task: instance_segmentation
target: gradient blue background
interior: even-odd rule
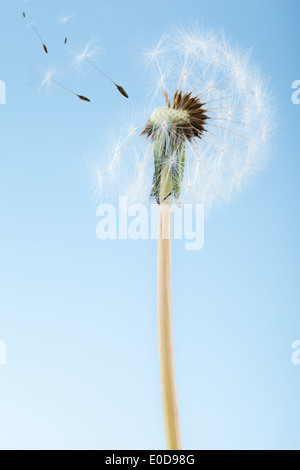
[[[1,236],[0,255],[0,340],[6,341],[8,365],[0,367],[0,449],[163,449],[164,442],[160,397],[156,329],[156,242],[100,242],[96,237],[96,207],[91,200],[82,156],[91,147],[105,141],[107,127],[114,125],[116,114],[128,112],[145,104],[144,71],[135,66],[136,43],[141,37],[146,44],[173,22],[189,26],[195,18],[207,28],[223,27],[230,38],[254,49],[254,58],[263,65],[264,73],[270,77],[278,107],[279,127],[274,143],[273,159],[248,192],[229,205],[216,209],[206,223],[206,247],[200,252],[185,252],[183,241],[174,244],[174,313],[177,371],[184,446],[188,449],[300,449],[300,368],[291,363],[292,342],[300,338],[299,299],[299,140],[300,106],[293,105],[291,83],[300,78],[299,59],[299,0],[247,0],[195,0],[109,1],[31,1],[26,8],[27,16],[37,24],[49,49],[49,57],[44,54],[32,30],[27,30],[22,15],[22,1],[0,1],[0,79],[7,83],[7,105],[0,107],[0,177]],[[127,102],[99,75],[91,71],[84,77],[77,77],[68,69],[63,81],[94,99],[90,106],[55,88],[49,95],[37,91],[41,67],[67,63],[63,45],[64,31],[56,19],[69,12],[76,15],[69,27],[69,47],[81,45],[91,36],[97,36],[104,47],[103,67],[128,89],[131,99]]]

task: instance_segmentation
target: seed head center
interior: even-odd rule
[[[185,121],[189,121],[189,114],[187,111],[180,109],[175,109],[167,107],[161,107],[154,110],[150,119],[153,125],[160,126],[177,123],[175,124],[181,123]]]

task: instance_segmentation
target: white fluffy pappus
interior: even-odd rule
[[[251,176],[262,168],[269,155],[269,139],[274,127],[274,111],[267,83],[262,76],[259,68],[252,61],[250,52],[231,46],[223,34],[210,31],[204,32],[196,26],[190,31],[180,28],[173,29],[162,37],[157,47],[150,51],[143,51],[143,58],[154,75],[153,97],[145,110],[143,120],[138,124],[131,124],[130,129],[115,139],[114,145],[110,140],[106,153],[102,148],[97,166],[97,182],[93,190],[111,196],[128,195],[132,201],[149,202],[152,195],[160,203],[159,185],[162,172],[171,176],[173,187],[171,197],[179,204],[186,202],[204,203],[207,211],[216,203],[228,201],[249,182]]]
[[[91,66],[95,67],[94,62],[98,63],[97,62],[100,55],[104,53],[104,50],[102,46],[100,46],[95,38],[91,38],[83,48],[72,51],[68,51],[72,58],[72,64],[75,71],[80,72],[86,72],[86,69]]]

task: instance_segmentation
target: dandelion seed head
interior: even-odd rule
[[[179,110],[171,108],[165,107],[160,107],[153,111],[150,120],[155,126],[161,126],[174,123],[179,123],[190,120],[189,119],[189,115],[187,111],[180,109]]]
[[[251,177],[263,167],[269,156],[269,141],[274,125],[274,110],[267,83],[256,64],[251,60],[251,53],[229,43],[223,33],[207,32],[195,25],[189,32],[183,28],[176,28],[163,35],[154,48],[144,51],[145,60],[144,65],[151,65],[154,87],[149,111],[144,124],[131,125],[124,136],[118,139],[118,153],[113,155],[111,161],[104,169],[102,183],[120,193],[127,187],[127,193],[132,198],[149,200],[150,195],[160,202],[160,180],[162,173],[166,172],[171,181],[172,197],[180,204],[186,201],[195,201],[205,204],[207,210],[215,204],[229,201],[237,191],[242,191]],[[116,185],[113,189],[106,177],[113,169]]]

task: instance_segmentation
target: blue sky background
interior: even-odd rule
[[[7,365],[0,367],[0,449],[163,449],[164,441],[160,396],[156,328],[156,243],[152,241],[100,242],[96,237],[96,208],[91,199],[82,154],[105,141],[107,127],[112,126],[118,113],[129,113],[145,103],[144,71],[135,65],[134,55],[139,37],[147,44],[173,22],[189,26],[195,18],[207,28],[223,27],[229,37],[254,50],[254,58],[263,65],[264,73],[270,77],[278,107],[279,127],[274,143],[273,157],[266,170],[254,183],[250,190],[231,204],[215,210],[206,223],[206,247],[200,252],[185,252],[183,241],[174,244],[174,316],[178,386],[184,445],[185,449],[300,449],[300,367],[291,364],[292,342],[300,338],[299,295],[299,140],[300,106],[293,105],[291,83],[300,78],[299,59],[299,21],[300,5],[298,0],[219,0],[109,1],[32,0],[26,7],[27,16],[37,24],[49,49],[49,56],[45,55],[32,31],[27,29],[22,18],[22,1],[0,1],[0,78],[7,84],[7,105],[0,107],[0,207],[1,213],[0,278],[0,340],[5,341],[7,349]],[[64,31],[56,18],[69,13],[76,14],[69,28],[70,46],[79,46],[92,36],[96,36],[105,49],[102,64],[127,89],[131,99],[127,102],[101,76],[94,73],[79,78],[69,69],[62,81],[94,99],[90,106],[57,89],[48,95],[37,90],[42,67],[67,63],[63,45]]]

